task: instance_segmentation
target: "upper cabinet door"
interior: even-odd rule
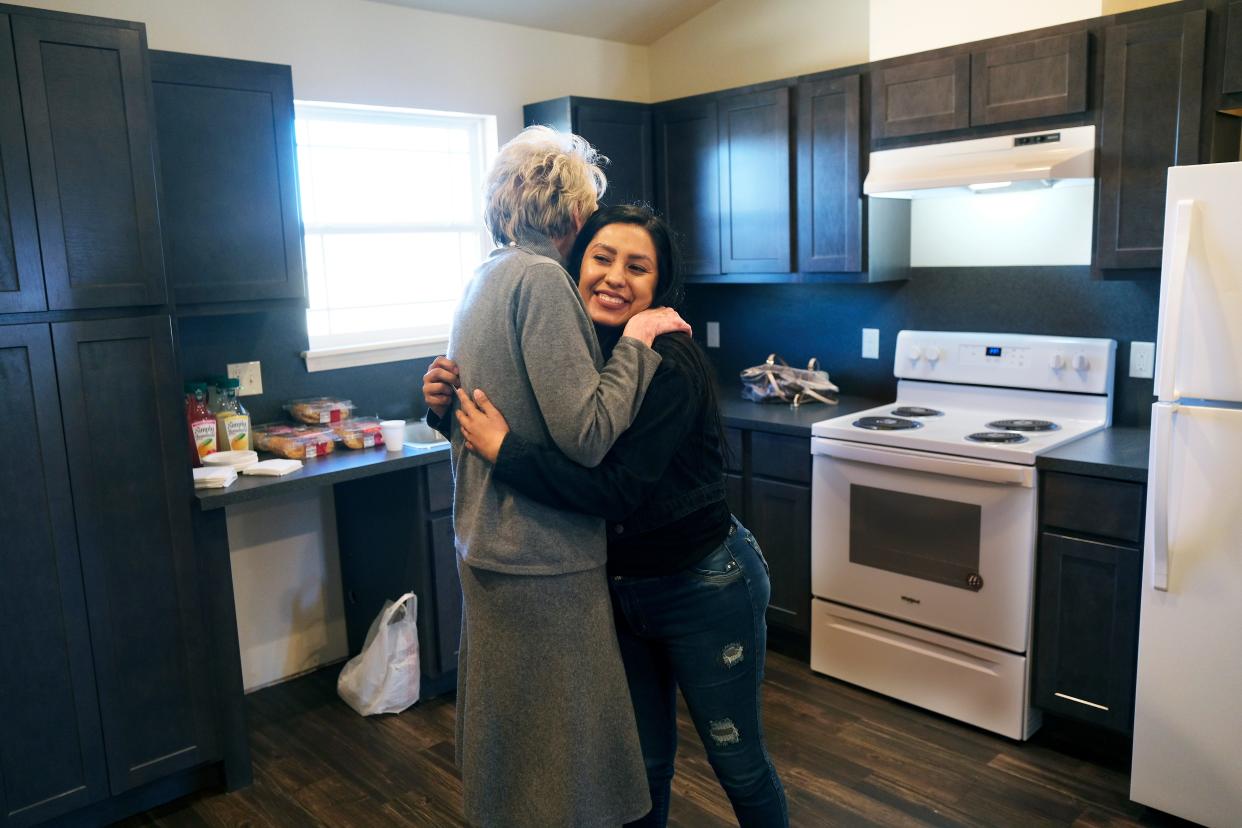
[[[159,231],[144,36],[139,27],[107,26],[40,17],[15,16],[12,23],[49,308],[58,309],[162,304],[165,300],[164,273]]]
[[[1160,268],[1161,262],[1167,172],[1170,166],[1198,163],[1206,12],[1198,11],[1113,27],[1106,31],[1104,88],[1100,132],[1098,216],[1096,228],[1095,269]]]
[[[190,523],[193,494],[189,464],[189,446],[168,315],[52,324],[55,358],[99,700],[111,790],[114,795],[215,758],[210,715],[211,694],[199,576]]]
[[[719,102],[720,221],[722,273],[772,273],[789,272],[791,268],[790,135],[790,88],[783,87],[773,90],[722,97]]]
[[[600,102],[576,103],[575,131],[610,160],[604,171],[608,179],[608,186],[602,203],[612,205],[639,202],[651,203],[654,199],[654,177],[652,159],[652,117],[648,106],[620,102],[610,103]]]
[[[658,107],[655,114],[657,189],[657,199],[667,219],[682,241],[682,266],[686,275],[711,275],[721,273],[720,224],[720,188],[718,154],[718,119],[717,104],[713,99],[695,103]]]
[[[3,538],[0,565],[0,708],[4,713],[3,737],[0,741],[0,826],[34,825],[104,798],[108,792],[90,642],[59,406],[50,333],[47,324],[0,326],[0,440],[5,456],[0,468],[0,534]]]
[[[1229,5],[1227,15],[1227,31],[1223,75],[1222,92],[1227,94],[1242,93],[1242,0],[1236,0]]]
[[[936,132],[964,128],[970,126],[970,55],[962,55],[899,65],[874,72],[872,79],[872,140]]]
[[[297,181],[291,70],[285,66],[152,51],[151,67],[162,186],[161,217],[168,278],[177,303],[236,301],[304,297],[306,292]]]
[[[972,54],[971,125],[975,126],[1085,111],[1087,104],[1087,34],[1086,30],[1077,32],[996,46]]]
[[[46,306],[37,226],[31,189],[25,136],[22,130],[22,118],[9,16],[0,14],[0,313],[45,310]]]
[[[798,270],[802,272],[857,272],[862,270],[862,239],[860,167],[860,76],[851,76],[804,83],[798,87],[797,126],[798,166]]]

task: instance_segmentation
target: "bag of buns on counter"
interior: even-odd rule
[[[334,451],[337,438],[335,432],[330,428],[279,423],[270,423],[254,427],[252,432],[255,449],[289,459],[312,459],[326,455]]]
[[[355,407],[350,400],[328,397],[311,397],[291,400],[285,404],[284,408],[294,420],[311,425],[330,425],[348,419]]]
[[[354,417],[332,425],[332,429],[345,447],[351,449],[365,449],[384,445],[379,417]]]

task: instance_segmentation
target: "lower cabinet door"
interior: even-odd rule
[[[65,437],[110,786],[114,795],[216,758],[211,725],[207,645],[191,526],[192,487],[181,391],[173,354],[170,317],[156,316],[52,324]]]
[[[1044,710],[1127,733],[1132,729],[1142,554],[1139,550],[1045,532],[1041,536],[1036,609],[1035,673],[1035,704]]]
[[[457,669],[460,646],[462,615],[462,595],[455,548],[452,514],[446,514],[428,521],[434,584],[438,673],[443,674]]]
[[[34,825],[104,798],[108,790],[85,603],[55,377],[51,339],[47,324],[0,327],[0,443],[5,449],[0,470],[0,618],[0,711],[0,827]]]
[[[810,487],[753,477],[747,507],[747,527],[755,536],[770,566],[771,596],[767,615],[768,623],[796,633],[810,634]]]

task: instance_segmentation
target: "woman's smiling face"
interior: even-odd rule
[[[587,246],[580,266],[578,287],[591,320],[601,325],[621,327],[633,316],[651,306],[659,278],[655,246],[648,231],[638,225],[619,222],[603,226]]]

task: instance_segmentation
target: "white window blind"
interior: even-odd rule
[[[332,104],[296,102],[297,147],[309,294],[307,321],[309,340],[308,367],[312,357],[382,351],[396,356],[357,359],[344,364],[362,364],[412,356],[410,346],[427,345],[434,354],[446,339],[454,310],[474,270],[493,245],[482,224],[482,186],[487,164],[496,147],[494,118],[489,116]]]

